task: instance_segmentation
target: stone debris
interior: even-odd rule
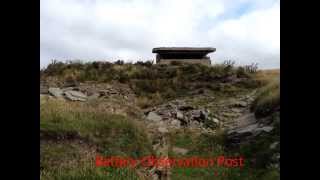
[[[160,121],[164,122],[167,126],[173,128],[178,129],[182,127],[197,128],[209,128],[204,126],[204,124],[209,124],[206,122],[210,121],[209,125],[210,124],[216,124],[211,127],[218,127],[219,121],[217,118],[210,117],[210,111],[206,109],[203,108],[199,109],[186,103],[185,101],[179,100],[173,100],[171,102],[154,107],[145,111],[146,117],[146,119],[153,121]]]

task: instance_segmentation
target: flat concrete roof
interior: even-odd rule
[[[216,48],[208,47],[157,47],[152,49],[152,53],[170,52],[204,52],[208,53],[211,52],[215,52],[216,50]]]

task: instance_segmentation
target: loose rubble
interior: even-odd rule
[[[216,118],[212,117],[208,109],[201,108],[199,109],[186,103],[185,101],[179,100],[175,100],[168,103],[160,105],[161,106],[154,107],[145,111],[146,119],[152,121],[162,121],[169,127],[173,129],[178,129],[182,127],[193,128],[201,128],[207,129],[215,126],[209,127],[204,126],[207,124],[214,124],[218,128],[220,121]]]

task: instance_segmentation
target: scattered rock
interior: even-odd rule
[[[163,118],[156,113],[154,112],[149,112],[147,116],[147,119],[151,121],[161,121],[162,119]]]

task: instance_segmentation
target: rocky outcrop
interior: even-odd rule
[[[64,99],[72,101],[81,101],[83,102],[89,100],[89,101],[94,100],[101,98],[105,99],[106,98],[110,98],[121,99],[126,101],[130,103],[134,103],[135,96],[133,92],[131,91],[129,87],[122,85],[99,84],[75,84],[78,86],[72,85],[57,87],[46,87],[48,86],[42,83],[43,84],[40,84],[40,94],[49,94],[54,97],[60,99]]]
[[[229,147],[235,147],[240,145],[241,144],[245,144],[255,140],[257,136],[270,133],[274,130],[274,126],[263,123],[266,121],[258,121],[255,117],[254,113],[247,113],[234,121],[238,123],[234,125],[234,128],[229,129],[227,132],[227,143]]]

